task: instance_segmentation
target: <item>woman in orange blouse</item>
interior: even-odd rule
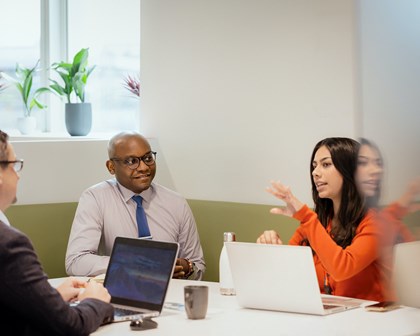
[[[329,294],[379,301],[384,299],[384,281],[383,271],[378,256],[378,234],[373,211],[369,211],[365,205],[364,199],[359,193],[355,179],[358,154],[360,145],[357,141],[347,138],[326,138],[318,143],[313,150],[310,167],[313,199],[315,204],[315,209],[311,210],[308,206],[299,201],[292,193],[290,189],[279,182],[272,182],[267,191],[286,203],[285,208],[273,208],[271,213],[290,216],[300,221],[300,225],[290,240],[289,245],[309,245],[313,251],[315,267],[321,292]],[[257,239],[257,243],[282,244],[279,234],[271,230],[265,232]]]

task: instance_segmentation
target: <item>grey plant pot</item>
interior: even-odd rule
[[[66,128],[69,134],[73,136],[85,136],[90,132],[92,124],[92,116],[91,103],[65,103],[65,118]]]

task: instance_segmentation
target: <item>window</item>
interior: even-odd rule
[[[93,120],[91,133],[104,132],[114,132],[126,129],[138,130],[139,100],[123,87],[123,83],[126,76],[138,77],[140,70],[140,0],[123,0],[119,1],[109,0],[56,0],[52,1],[0,0],[2,15],[0,26],[3,32],[9,32],[0,36],[0,70],[14,75],[15,66],[17,61],[28,67],[34,66],[39,58],[41,62],[41,71],[34,86],[49,85],[48,78],[55,76],[48,72],[49,65],[55,62],[70,60],[80,48],[89,48],[89,66],[97,65],[89,78],[86,88],[86,100],[92,103]],[[37,119],[37,129],[42,132],[65,133],[64,112],[64,102],[51,94],[43,98],[49,107],[46,111],[36,110],[33,114]],[[18,92],[13,88],[9,88],[0,93],[0,128],[8,130],[16,128],[16,121],[19,114],[15,110],[23,110]],[[25,12],[19,10],[25,7]]]
[[[0,0],[1,6],[0,35],[0,72],[4,72],[14,76],[17,62],[27,67],[33,67],[40,58],[40,29],[41,25],[40,8],[40,1],[14,0],[8,1],[4,0]],[[0,129],[11,129],[15,127],[17,117],[23,116],[24,110],[18,91],[11,87],[0,93]],[[32,85],[40,85],[40,77],[35,78],[39,81]]]

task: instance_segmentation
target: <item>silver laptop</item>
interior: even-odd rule
[[[407,306],[420,308],[420,241],[416,241],[414,242],[402,243],[394,245],[394,258],[393,277],[398,303]]]
[[[325,315],[359,307],[363,301],[358,299],[321,295],[314,266],[311,248],[307,246],[273,245],[238,242],[226,243],[227,251],[238,302],[242,307],[249,308],[319,315]]]
[[[178,252],[179,246],[177,243],[165,242],[143,239],[116,237],[104,281],[104,285],[108,290],[111,296],[111,302],[115,309],[114,318],[113,322],[116,322],[157,316],[161,313],[170,280],[172,276]]]

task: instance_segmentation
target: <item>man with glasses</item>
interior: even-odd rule
[[[1,335],[87,335],[94,331],[103,323],[112,319],[113,315],[113,307],[109,304],[110,296],[107,290],[102,285],[95,282],[87,283],[83,281],[70,278],[65,281],[56,289],[50,285],[30,241],[26,235],[10,226],[9,222],[4,212],[10,205],[16,202],[17,186],[20,172],[23,166],[23,160],[17,159],[12,145],[8,141],[8,135],[0,130],[0,273],[0,305],[1,309],[0,320]],[[78,305],[73,307],[68,304],[74,300],[81,301]]]
[[[108,154],[109,158],[106,163],[107,170],[116,177],[87,188],[81,196],[72,226],[66,256],[66,270],[69,275],[88,276],[94,276],[105,273],[107,268],[114,241],[117,236],[131,237],[138,237],[179,243],[180,249],[173,277],[178,278],[201,280],[205,269],[205,263],[196,225],[191,209],[185,199],[179,194],[156,183],[152,182],[156,172],[156,152],[153,152],[147,140],[137,132],[122,132],[110,139],[108,146]]]

